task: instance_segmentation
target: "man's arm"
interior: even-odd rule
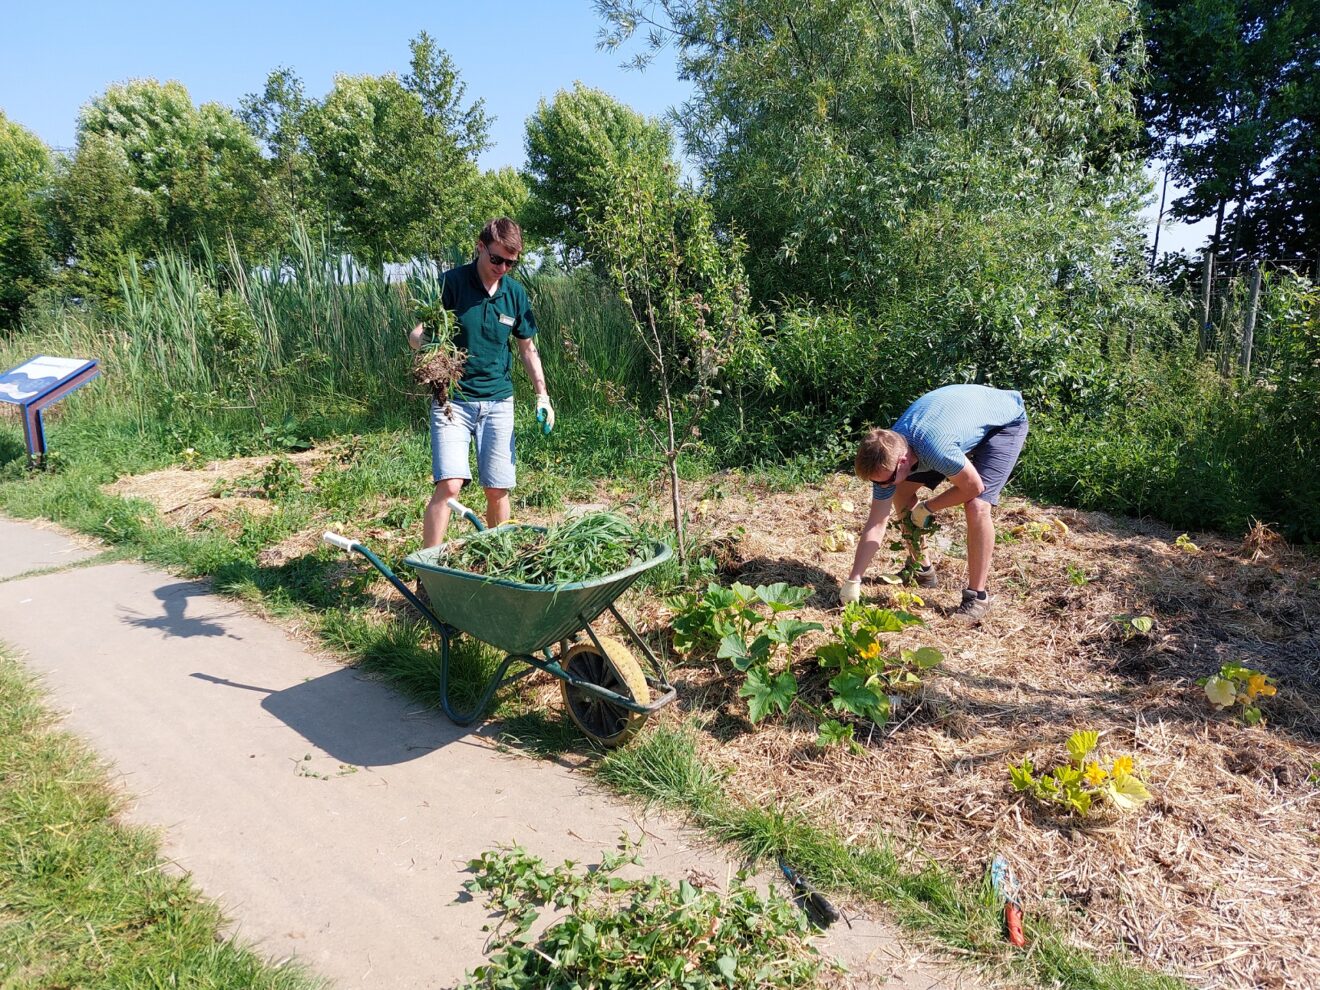
[[[534,338],[516,338],[520,358],[536,395],[540,396],[546,394],[546,384],[538,349],[535,344]]]
[[[891,511],[892,498],[872,501],[868,518],[861,532],[849,580],[859,581],[881,545]]]
[[[408,335],[408,342],[410,347],[414,350],[420,350],[425,342],[426,330],[424,323],[418,323]]]

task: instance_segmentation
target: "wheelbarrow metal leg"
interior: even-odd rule
[[[507,655],[494,675],[487,684],[480,698],[473,708],[463,714],[455,710],[450,700],[449,690],[450,639],[448,635],[441,635],[440,695],[441,707],[448,718],[457,725],[464,726],[469,725],[482,715],[491,699],[497,690],[505,685],[513,683],[534,672],[536,667],[531,665],[526,669],[506,678],[505,673],[511,664],[520,660],[526,662],[528,658],[515,655]]]

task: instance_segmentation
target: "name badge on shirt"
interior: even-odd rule
[[[498,319],[501,324],[509,327],[513,327],[516,321],[514,317],[500,313]]]

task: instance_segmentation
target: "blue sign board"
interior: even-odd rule
[[[44,460],[46,449],[41,411],[100,374],[97,360],[43,356],[32,359],[0,375],[0,401],[19,406],[22,411],[29,461]]]

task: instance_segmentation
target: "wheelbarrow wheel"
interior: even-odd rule
[[[562,658],[561,665],[564,670],[580,680],[605,688],[643,705],[650,702],[650,692],[642,668],[623,644],[609,637],[601,636],[599,640],[605,655],[590,641],[572,646]],[[646,722],[648,716],[576,688],[567,681],[561,681],[561,691],[566,708],[574,723],[589,737],[606,747],[617,747],[628,741]]]

